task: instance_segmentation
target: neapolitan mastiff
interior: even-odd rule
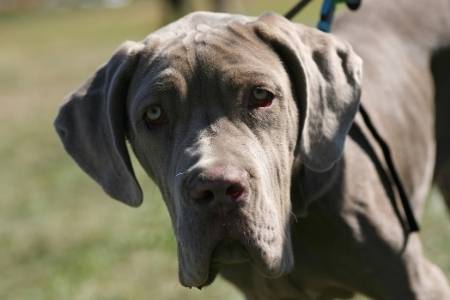
[[[127,42],[80,88],[70,96],[59,112],[55,125],[66,149],[79,165],[112,197],[134,207],[142,203],[142,192],[133,172],[126,144],[127,139],[141,164],[160,189],[170,214],[178,245],[179,279],[184,286],[200,287],[210,284],[219,272],[243,291],[248,299],[327,299],[350,297],[356,291],[377,299],[412,300],[450,300],[450,291],[443,273],[423,256],[419,236],[412,233],[408,241],[395,209],[398,198],[379,148],[357,112],[361,100],[380,132],[388,142],[416,215],[420,216],[431,183],[435,178],[447,200],[450,195],[450,63],[450,1],[374,1],[366,0],[359,12],[338,18],[333,35],[291,22],[275,14],[265,14],[257,18],[229,14],[193,13],[151,34],[141,42]]]

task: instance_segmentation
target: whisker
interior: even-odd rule
[[[175,175],[175,177],[177,177],[182,175],[186,173],[186,171],[182,171],[184,172],[180,172]]]

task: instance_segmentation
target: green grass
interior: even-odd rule
[[[177,281],[176,247],[167,213],[157,189],[138,167],[138,175],[144,187],[145,201],[141,208],[133,209],[111,200],[66,155],[53,130],[51,123],[63,98],[108,58],[117,46],[126,40],[139,40],[163,22],[162,7],[158,2],[142,1],[125,8],[110,10],[100,9],[63,11],[38,11],[0,15],[0,35],[2,39],[0,57],[0,162],[0,298],[9,300],[38,299],[221,299],[235,300],[243,298],[229,285],[220,279],[211,286],[201,291],[182,288]],[[450,224],[437,192],[434,192],[426,210],[423,235],[427,254],[450,275]],[[271,9],[273,1],[257,1],[258,6],[240,5],[243,12],[252,14]],[[276,8],[280,12],[286,11],[292,1],[279,1]],[[311,22],[316,16],[306,13],[300,20]]]

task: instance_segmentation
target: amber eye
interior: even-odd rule
[[[271,105],[273,101],[274,97],[274,94],[267,90],[261,87],[255,87],[251,92],[249,104],[249,107],[252,108],[266,107]]]
[[[152,127],[156,127],[162,125],[165,121],[166,120],[164,112],[161,106],[157,105],[154,105],[149,107],[145,113],[145,119],[148,124]]]

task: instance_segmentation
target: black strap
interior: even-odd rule
[[[405,190],[402,182],[399,176],[396,168],[394,164],[389,146],[381,136],[376,128],[373,123],[369,115],[364,107],[361,102],[359,109],[364,122],[377,143],[378,143],[382,151],[390,173],[397,189],[400,197],[403,210],[405,214],[408,225],[407,229],[408,233],[415,232],[419,231],[420,228],[412,210],[411,203]],[[285,15],[286,19],[291,19],[305,7],[311,0],[302,0],[298,3],[290,10]]]
[[[390,149],[388,145],[385,141],[381,136],[373,124],[371,119],[363,105],[361,104],[359,108],[359,111],[367,127],[381,148],[387,164],[388,168],[399,194],[403,208],[408,224],[409,228],[409,232],[415,232],[419,231],[419,226],[411,207],[411,203],[406,193],[393,161]]]
[[[301,11],[311,0],[301,0],[294,6],[284,15],[286,19],[291,19]]]

